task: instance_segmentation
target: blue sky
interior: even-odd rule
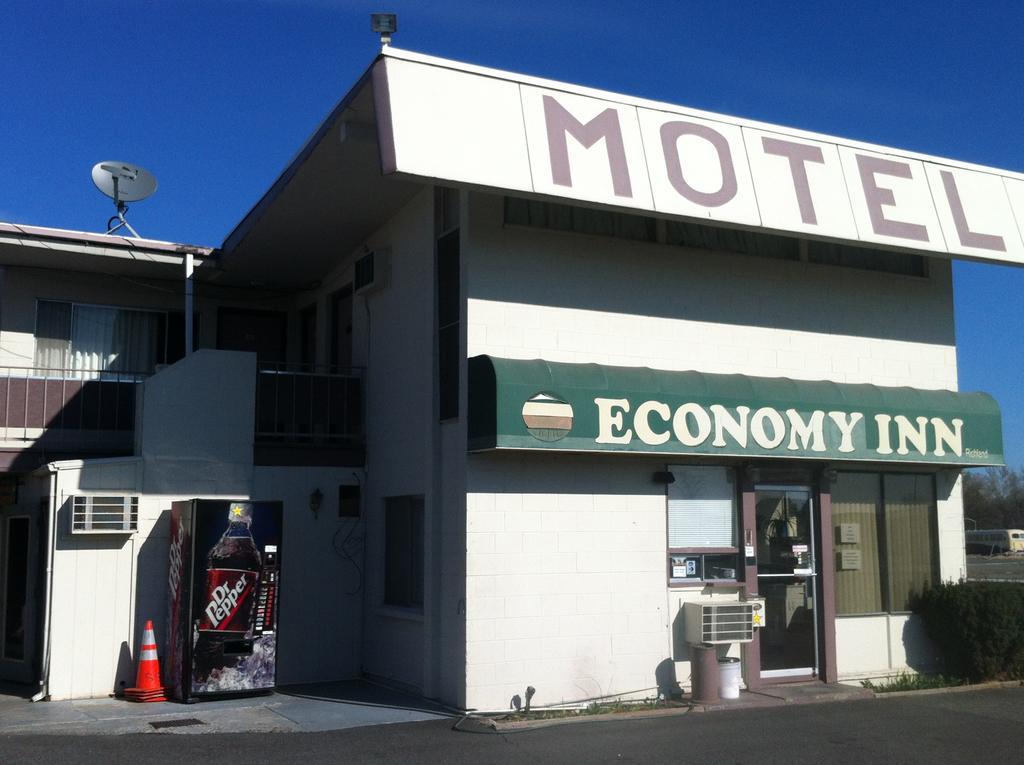
[[[145,237],[219,245],[372,59],[379,47],[367,19],[371,11],[390,10],[400,14],[395,46],[484,65],[1024,172],[1024,4],[1010,0],[963,2],[743,2],[588,2],[560,0],[390,2],[387,6],[344,0],[79,0],[71,2],[9,0],[0,30],[1,142],[0,220],[92,231],[101,230],[114,208],[90,183],[89,168],[102,158],[138,162],[156,175],[161,185],[155,197],[133,206],[129,219]],[[1003,407],[1007,459],[1013,468],[1024,464],[1024,269],[961,262],[955,266],[960,388],[991,392]]]

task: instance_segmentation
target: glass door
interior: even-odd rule
[[[776,677],[817,675],[818,655],[816,585],[816,558],[812,494],[809,486],[756,486],[757,583],[759,595],[766,600],[766,624],[760,631],[761,677]]]

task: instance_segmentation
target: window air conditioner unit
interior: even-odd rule
[[[750,642],[753,638],[755,629],[764,625],[764,599],[752,599],[745,601],[693,601],[684,603],[684,632],[686,642],[693,645],[723,644],[739,642]]]
[[[358,295],[376,291],[386,287],[389,279],[389,250],[376,250],[364,254],[356,259],[354,266],[353,291]]]
[[[74,496],[72,501],[71,534],[131,534],[138,530],[138,496]]]

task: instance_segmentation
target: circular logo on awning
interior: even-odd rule
[[[553,442],[562,439],[570,432],[573,422],[573,411],[571,405],[552,394],[541,392],[533,396],[524,403],[522,411],[523,420],[530,434],[539,440],[547,442]]]

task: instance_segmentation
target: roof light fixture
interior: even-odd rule
[[[388,46],[391,42],[391,35],[397,31],[397,15],[393,13],[375,13],[371,15],[371,27],[372,31],[381,35],[381,42],[382,46]]]

